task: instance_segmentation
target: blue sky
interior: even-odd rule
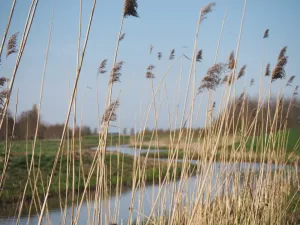
[[[159,78],[171,62],[167,59],[171,49],[175,48],[177,57],[183,51],[188,57],[192,54],[196,25],[200,8],[210,2],[205,0],[140,0],[138,10],[140,18],[125,18],[123,30],[127,35],[120,45],[118,59],[126,62],[122,71],[121,83],[115,85],[114,96],[130,87],[122,99],[119,111],[119,126],[128,128],[140,125],[140,107],[145,114],[147,102],[151,92],[150,81],[145,79],[145,72],[148,65],[152,64],[156,65],[155,74]],[[12,97],[10,108],[14,109],[16,88],[19,88],[19,112],[31,108],[33,104],[38,103],[40,86],[42,76],[52,10],[54,7],[54,18],[53,29],[45,86],[42,109],[42,120],[48,123],[63,122],[67,111],[68,91],[69,76],[72,88],[75,76],[79,9],[79,0],[40,0],[29,38],[17,76]],[[297,68],[299,61],[300,44],[299,15],[300,2],[296,0],[248,0],[238,63],[238,68],[247,63],[247,72],[245,78],[237,82],[237,96],[241,93],[245,83],[249,83],[253,77],[256,84],[246,91],[253,96],[258,95],[262,56],[262,37],[265,30],[270,28],[270,35],[264,45],[264,64],[270,62],[273,68],[280,51],[284,46],[288,46],[287,54],[289,58],[287,69],[287,77],[297,75],[293,85],[299,84],[300,80]],[[116,0],[104,1],[98,0],[93,21],[78,88],[78,112],[81,113],[85,90],[88,96],[85,101],[83,123],[93,127],[97,127],[97,108],[96,91],[98,86],[100,111],[103,112],[109,73],[96,77],[98,65],[102,59],[108,58],[108,72],[111,67],[123,6],[123,0]],[[223,17],[226,6],[227,0],[218,0],[213,11],[201,25],[197,49],[203,49],[203,61],[197,64],[197,86],[207,70],[213,63]],[[228,56],[231,51],[236,49],[244,1],[240,0],[230,0],[227,18],[221,43],[218,62],[226,62]],[[22,33],[31,0],[17,0],[15,12],[9,32],[9,36],[16,32]],[[174,96],[177,96],[180,62],[176,62],[167,79],[168,97],[171,108]],[[4,32],[12,1],[5,0],[1,3],[0,14],[0,35]],[[16,54],[8,58],[6,63],[3,56],[0,68],[0,76],[11,76]],[[84,37],[93,0],[83,0],[83,17],[82,36]],[[168,111],[165,97],[162,97],[159,127],[164,128],[168,127]],[[186,88],[190,62],[184,59],[183,64],[183,76],[181,84],[182,88]],[[202,104],[200,118],[194,126],[201,126],[204,121],[206,104]],[[286,82],[276,82],[272,88],[272,93],[278,93]],[[219,89],[214,95],[217,104],[223,89]],[[158,62],[157,57],[157,51],[162,52],[163,56],[162,60]],[[152,56],[149,55],[149,47],[151,43],[154,47]],[[147,126],[153,127],[153,113]],[[180,96],[180,104],[182,107],[185,90]],[[287,88],[284,93],[291,94],[293,89]],[[93,89],[86,89],[87,84]],[[154,85],[158,82],[156,78]]]

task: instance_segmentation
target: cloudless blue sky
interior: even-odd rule
[[[171,62],[167,59],[171,49],[175,48],[177,58],[182,51],[191,58],[196,28],[200,8],[211,1],[203,0],[138,0],[138,11],[140,18],[129,17],[125,19],[123,30],[126,34],[125,38],[120,45],[118,59],[126,62],[123,67],[121,81],[115,85],[114,97],[131,86],[122,99],[119,112],[120,126],[129,128],[140,125],[140,111],[141,99],[143,104],[142,111],[144,115],[151,91],[150,80],[145,79],[146,68],[150,64],[156,65],[154,72],[158,78],[164,73]],[[52,11],[54,7],[54,17],[53,30],[46,77],[42,109],[42,120],[48,123],[64,122],[68,105],[68,90],[69,76],[72,88],[75,76],[78,28],[79,0],[40,0],[32,27],[16,79],[10,108],[13,113],[17,87],[19,91],[19,112],[29,109],[38,101]],[[237,82],[237,95],[241,94],[244,84],[249,84],[251,78],[255,78],[255,85],[246,91],[253,96],[258,95],[261,70],[262,54],[262,37],[265,30],[270,28],[270,37],[264,41],[264,68],[268,61],[273,68],[280,51],[284,46],[288,46],[287,54],[289,57],[287,69],[287,77],[296,75],[294,86],[300,83],[298,71],[300,46],[299,13],[300,1],[294,0],[248,0],[238,62],[238,70],[243,64],[247,64],[246,76]],[[101,114],[104,109],[109,72],[97,78],[97,69],[101,60],[108,58],[108,72],[111,68],[113,56],[123,8],[123,0],[114,0],[104,1],[98,0],[92,25],[78,88],[78,114],[82,113],[84,93],[87,92],[84,110],[83,123],[93,127],[97,127],[97,106],[96,91],[99,87],[99,102]],[[201,25],[197,49],[203,49],[203,61],[197,64],[197,86],[208,68],[213,64],[218,40],[227,0],[218,0],[213,11]],[[244,2],[243,0],[230,0],[227,18],[221,43],[218,62],[226,62],[228,56],[231,51],[236,49]],[[17,0],[15,12],[9,32],[9,36],[16,32],[20,32],[19,41],[24,27],[25,21],[31,1],[27,0]],[[167,78],[168,97],[171,108],[177,90],[180,62],[178,61],[171,71]],[[2,0],[0,11],[0,35],[4,33],[11,5],[13,0]],[[89,0],[83,0],[82,43],[84,38],[93,1]],[[0,75],[10,77],[17,54],[9,56],[6,69],[4,52],[0,69]],[[163,97],[159,122],[159,127],[168,128],[168,111],[165,97]],[[181,87],[186,88],[190,62],[183,59],[183,75]],[[273,83],[272,91],[275,95],[283,87],[286,81]],[[199,120],[195,126],[203,124],[206,104],[203,104]],[[223,91],[221,87],[214,95],[217,104]],[[157,60],[157,51],[162,52],[163,57],[161,61]],[[149,44],[154,45],[152,57],[149,54]],[[287,88],[284,93],[291,96],[292,88]],[[183,106],[184,90],[181,95],[180,105]],[[153,113],[148,126],[153,127]],[[93,89],[86,89],[88,85]],[[159,83],[157,78],[154,83]]]

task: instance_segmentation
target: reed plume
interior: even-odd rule
[[[173,60],[175,56],[175,49],[172,49],[170,53],[169,60]]]
[[[152,52],[153,48],[152,44],[150,44],[150,55],[152,55]]]
[[[101,62],[98,69],[98,74],[101,73],[99,74],[103,74],[107,72],[105,69],[106,69],[107,61],[107,59],[105,59],[102,61]]]
[[[294,92],[293,93],[294,96],[298,95],[298,91],[297,93],[299,87],[298,84],[295,88]]]
[[[4,86],[5,83],[9,81],[9,79],[5,77],[1,77],[0,80],[0,87]]]
[[[229,56],[228,63],[228,69],[230,69],[230,70],[234,69],[235,63],[235,58],[234,51],[232,51]]]
[[[122,41],[125,37],[126,33],[124,33],[120,36],[119,41]]]
[[[202,50],[203,49],[199,50],[196,56],[196,60],[197,62],[201,62],[202,60]]]
[[[216,102],[213,102],[212,108],[212,112],[214,110],[216,106]]]
[[[115,101],[111,103],[109,107],[106,109],[102,118],[102,123],[106,123],[110,121],[116,121],[117,118],[116,111],[119,106],[119,100],[115,100]]]
[[[246,74],[245,73],[245,72],[247,65],[244,65],[240,70],[238,74],[237,80],[238,79],[239,79]]]
[[[155,66],[150,64],[147,68],[147,70],[152,70],[156,67]]]
[[[201,11],[201,15],[200,22],[201,22],[206,19],[208,14],[211,12],[212,12],[213,7],[217,4],[213,2],[211,3],[210,3],[202,8]]]
[[[203,78],[198,89],[199,94],[205,90],[213,90],[215,91],[221,80],[220,76],[224,69],[224,64],[220,63],[216,64],[215,64],[210,68],[208,69],[207,73]]]
[[[295,78],[295,76],[291,76],[286,85],[287,86],[292,86],[293,81]]]
[[[280,52],[279,57],[278,55],[278,60],[284,57],[285,57],[286,52],[287,50],[287,46],[285,46]]]
[[[137,10],[138,6],[137,1],[135,0],[125,0],[124,9],[123,16],[126,17],[128,16],[139,17]]]
[[[108,82],[112,83],[116,82],[120,82],[121,70],[124,63],[124,61],[119,61],[121,62],[116,63],[112,70],[110,78],[110,81]]]
[[[285,77],[285,65],[286,67],[288,57],[286,56],[285,55],[287,47],[284,47],[281,51],[278,57],[278,59],[276,64],[272,72],[272,82],[278,79],[284,79]]]
[[[240,106],[242,103],[245,97],[245,92],[242,92],[238,100],[238,104],[236,105]]]
[[[0,114],[2,117],[2,107],[3,107],[5,102],[4,99],[7,98],[8,94],[9,94],[8,90],[2,90],[0,93]],[[1,77],[0,80],[0,87],[3,87],[8,80],[9,82],[9,79],[5,77]]]
[[[270,63],[268,63],[266,67],[265,76],[270,76],[270,72],[271,74],[270,69]]]
[[[146,77],[146,78],[151,79],[155,78],[155,76],[152,71],[155,67],[155,66],[150,64],[147,68]]]
[[[250,86],[254,85],[254,79],[252,78],[250,82]]]
[[[154,79],[155,77],[156,76],[152,73],[154,72],[148,71],[146,73],[146,78],[149,79]]]
[[[225,75],[221,83],[224,84],[226,84],[228,81],[228,75]]]
[[[264,33],[263,39],[270,37],[269,36],[269,29],[266,29]]]
[[[17,52],[17,47],[16,49],[17,43],[17,39],[19,32],[18,32],[14,34],[9,38],[7,46],[6,58],[7,57],[12,54]]]
[[[208,110],[209,112],[213,112],[216,106],[216,102],[213,102],[213,103],[210,110]]]
[[[0,98],[5,98],[9,93],[9,91],[7,90],[2,90],[0,93]]]
[[[162,53],[160,52],[158,52],[158,59],[159,61],[162,57]]]

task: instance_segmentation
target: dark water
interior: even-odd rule
[[[216,186],[222,184],[222,179],[224,180],[226,175],[246,171],[259,172],[262,166],[258,163],[214,163],[211,169],[212,172],[209,178],[205,182],[204,187],[211,185],[212,187],[216,187],[211,196],[212,200],[216,196],[220,194],[221,189]],[[163,208],[167,211],[164,212],[168,215],[168,210],[170,209],[171,197],[170,193],[174,190],[181,195],[183,200],[190,201],[197,198],[193,196],[202,184],[201,177],[197,175],[175,183],[169,183],[163,186],[160,196],[164,196],[165,200]],[[114,212],[115,203],[117,203],[119,211],[116,215],[118,225],[126,222],[129,216],[129,208],[131,203],[132,193],[131,189],[122,193],[120,197],[113,196],[108,199],[104,208],[104,201],[101,202],[100,206],[95,207],[102,207],[102,212],[106,211]],[[142,189],[138,189],[135,193],[135,200],[133,206],[133,208],[144,215],[149,215],[151,211],[152,201],[157,197],[159,190],[159,185],[154,186],[150,185]],[[94,202],[84,202],[80,210],[79,220],[78,224],[82,225],[87,224],[91,224],[92,222],[94,207]],[[59,208],[49,210],[49,216],[44,216],[44,224],[61,224],[63,215]],[[119,151],[124,154],[133,155],[138,154],[138,152],[127,146],[120,147],[110,147],[107,151]],[[16,220],[12,217],[6,218],[1,217],[0,220],[0,224],[15,224]],[[29,225],[37,224],[38,220],[37,214],[30,217]],[[277,167],[274,165],[264,165],[264,170],[273,170]],[[23,225],[27,224],[28,216],[23,216],[19,223]],[[67,224],[70,224],[71,206],[67,210]],[[133,211],[132,218],[134,220],[138,218],[136,211]],[[102,213],[101,222],[105,225],[105,217]],[[141,214],[139,219],[145,219]],[[158,152],[155,150],[150,150],[150,152]],[[197,163],[194,159],[191,163]],[[142,153],[148,150],[141,150]],[[49,219],[52,223],[47,223]],[[160,206],[156,206],[157,209]]]

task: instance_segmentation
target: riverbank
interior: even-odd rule
[[[276,140],[269,149],[269,153],[265,154],[261,151],[266,149],[262,141],[269,137],[261,136],[249,137],[245,143],[242,143],[241,138],[234,138],[230,137],[225,141],[221,138],[217,147],[217,152],[215,156],[215,161],[229,162],[235,160],[246,162],[261,162],[262,160],[274,163],[285,163],[289,164],[294,163],[300,164],[300,131],[300,128],[290,129],[285,133],[285,146],[278,146],[279,138],[275,138],[284,136],[282,133],[278,132],[273,135],[272,139]],[[187,145],[182,141],[178,143],[170,144],[169,136],[163,135],[157,142],[153,140],[152,143],[148,136],[141,142],[136,142],[132,139],[130,139],[130,146],[139,149],[159,149],[159,157],[165,159],[169,158],[172,152],[177,148],[178,154],[178,159],[183,159],[184,155],[189,159],[197,160],[199,159],[203,160],[211,158],[210,151],[205,152],[198,150],[202,148],[201,144],[202,140],[195,140]],[[278,157],[278,152],[280,151],[287,154],[285,157]],[[148,156],[152,158],[157,158],[157,153],[149,153]],[[231,143],[227,145],[221,143]],[[146,152],[141,154],[145,156]],[[188,151],[184,151],[187,147]]]
[[[5,183],[0,196],[0,207],[4,209],[10,205],[15,204],[20,201],[27,178],[31,155],[12,155],[9,162],[5,178]],[[113,193],[118,184],[123,188],[132,187],[134,166],[134,156],[118,154],[115,152],[108,152],[105,159],[108,173],[107,177],[108,187],[110,187]],[[28,187],[25,196],[25,202],[29,203],[32,198],[34,186],[36,186],[36,196],[43,196],[55,158],[55,155],[35,155],[33,173],[30,180],[31,182]],[[67,157],[65,156],[60,159],[55,172],[49,194],[50,198],[58,198],[60,193],[65,199],[65,194],[68,190],[69,195],[72,191],[72,165],[70,161],[68,162]],[[82,167],[80,165],[80,160],[79,153],[76,154],[75,161],[75,192],[81,192],[84,188],[84,182],[82,168],[83,168],[85,179],[87,178],[93,158],[94,152],[90,150],[86,150],[82,152]],[[151,159],[147,159],[145,174],[145,183],[158,183],[160,179],[163,179],[167,173],[167,162],[160,162],[160,170],[157,161],[156,163]],[[89,186],[89,191],[92,191],[96,188],[97,180],[96,170],[91,178]],[[180,162],[177,167],[176,174],[177,178],[181,175],[182,167]],[[173,175],[173,169],[171,169],[168,174]],[[140,167],[145,164],[142,164],[144,160],[142,158]],[[70,165],[69,170],[66,165]],[[1,170],[3,169],[1,164]]]

